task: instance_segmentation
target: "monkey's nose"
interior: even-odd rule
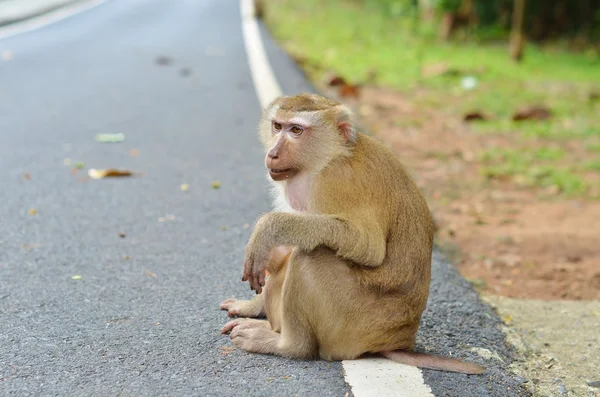
[[[271,151],[268,153],[268,157],[271,159],[278,159],[278,153],[275,151]]]

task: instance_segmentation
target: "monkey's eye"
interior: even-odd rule
[[[277,122],[273,122],[272,124],[274,129],[277,131],[280,131],[282,129],[282,125],[281,124]]]
[[[290,128],[290,130],[291,132],[296,135],[300,135],[303,131],[303,128],[300,127],[296,125],[295,125]]]

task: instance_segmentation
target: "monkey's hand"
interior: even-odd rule
[[[259,294],[262,292],[262,288],[265,284],[265,275],[269,261],[271,256],[271,252],[274,247],[267,237],[266,239],[265,233],[261,233],[261,228],[257,225],[246,247],[246,251],[243,274],[242,281],[248,281],[252,290]]]

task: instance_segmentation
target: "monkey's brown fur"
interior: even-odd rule
[[[226,300],[221,305],[231,316],[256,317],[266,314],[267,320],[234,319],[225,325],[221,332],[229,332],[233,343],[246,351],[297,358],[321,358],[327,360],[354,359],[368,353],[379,353],[393,360],[417,366],[467,373],[482,373],[484,367],[452,359],[412,353],[421,316],[427,302],[430,282],[434,225],[426,201],[393,152],[375,139],[355,131],[350,120],[351,114],[344,105],[314,94],[303,94],[292,97],[280,97],[265,109],[260,125],[260,137],[267,151],[266,164],[274,180],[280,210],[263,215],[256,224],[247,246],[243,280],[247,280],[260,295],[250,301]],[[270,273],[265,286],[265,270]]]

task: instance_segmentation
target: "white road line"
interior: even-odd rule
[[[433,397],[431,390],[423,381],[422,373],[418,368],[401,364],[382,358],[368,358],[370,359],[350,360],[342,361],[346,379],[356,397]],[[262,108],[266,107],[271,101],[283,94],[267,58],[261,38],[258,25],[254,12],[254,0],[240,0],[242,31],[250,69],[256,93]]]
[[[264,108],[273,100],[282,94],[282,92],[267,58],[261,38],[257,21],[255,17],[254,6],[254,0],[240,0],[242,29],[245,45],[253,81],[255,88],[261,107]]]
[[[8,25],[5,27],[0,27],[0,40],[6,38],[38,29],[50,24],[54,23],[72,16],[76,14],[84,12],[100,5],[108,0],[88,0],[83,2],[77,2],[73,4],[64,6],[52,11],[43,14],[39,16],[30,18],[23,21]]]
[[[348,360],[342,362],[347,383],[351,386],[353,394],[357,397],[386,397],[390,396],[403,397],[433,397],[431,390],[424,382],[421,371],[418,368],[402,364],[396,363],[384,358],[368,358],[370,359]]]

